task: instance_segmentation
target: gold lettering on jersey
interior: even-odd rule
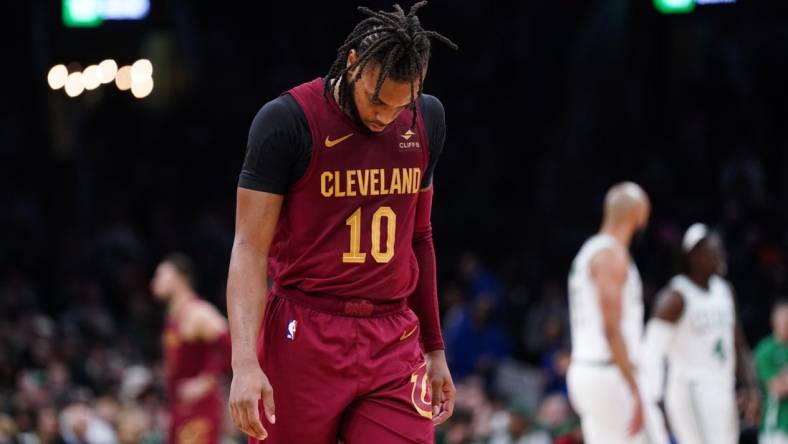
[[[390,192],[392,194],[401,194],[401,182],[400,169],[393,169],[392,172]]]
[[[370,181],[370,195],[376,196],[380,194],[378,187],[379,181],[379,177],[380,169],[373,169],[370,173],[371,180]]]
[[[419,192],[422,172],[420,168],[394,168],[392,169],[363,169],[339,171],[340,170],[322,172],[320,178],[320,192],[325,197],[379,196],[413,194]]]
[[[402,171],[403,178],[402,176],[403,187],[402,194],[408,194],[413,192],[411,186],[412,179],[413,175],[412,169],[406,169]]]
[[[334,189],[333,185],[328,185],[329,181],[333,180],[333,176],[332,172],[324,171],[321,175],[321,194],[325,197],[332,197]]]
[[[356,192],[354,188],[356,179],[355,171],[351,170],[346,170],[346,189],[347,187],[346,196],[351,197],[356,196]]]
[[[363,176],[360,172],[360,170],[354,170],[358,177],[359,187],[359,191],[360,195],[365,196],[368,194],[369,178],[369,169],[363,171]]]
[[[334,171],[334,181],[337,185],[334,195],[336,197],[343,197],[346,195],[344,191],[340,191],[341,187],[339,186],[340,182],[340,172],[338,171]]]
[[[386,173],[385,169],[381,169],[380,172],[380,194],[382,195],[386,195],[390,194],[388,189],[386,187]]]

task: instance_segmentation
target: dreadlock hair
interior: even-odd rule
[[[423,87],[422,75],[430,57],[430,40],[434,38],[455,50],[459,47],[449,39],[436,32],[423,30],[416,12],[428,2],[420,1],[412,6],[407,14],[399,5],[395,3],[393,12],[380,11],[376,12],[362,6],[357,8],[368,17],[357,24],[337,51],[337,56],[324,79],[324,96],[327,101],[333,92],[335,82],[339,81],[338,104],[343,110],[350,110],[354,118],[358,121],[358,113],[352,97],[352,84],[358,81],[365,67],[371,62],[380,64],[381,68],[372,99],[379,99],[380,90],[386,78],[411,83],[411,101],[410,108],[413,113],[413,127],[416,123],[416,97],[422,93]],[[359,55],[357,59],[351,66],[346,66],[348,56],[354,48]],[[359,67],[355,76],[351,79],[347,79],[347,73]],[[417,78],[420,82],[418,91],[414,94],[413,83]]]

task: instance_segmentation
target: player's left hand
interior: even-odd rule
[[[432,419],[434,425],[438,425],[444,423],[453,413],[455,401],[456,390],[446,362],[445,354],[443,350],[437,350],[427,354],[427,374],[431,384],[431,393],[433,414]]]
[[[185,380],[178,385],[178,394],[179,400],[188,404],[203,398],[213,388],[215,381],[212,376],[202,375]]]
[[[760,421],[760,394],[757,389],[751,388],[742,388],[739,392],[740,408],[743,414],[744,420],[751,426],[757,426]]]

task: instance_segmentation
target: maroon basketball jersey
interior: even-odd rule
[[[295,288],[308,294],[390,301],[408,297],[414,290],[418,276],[418,266],[412,247],[417,199],[423,175],[429,161],[429,149],[420,114],[415,128],[411,128],[413,116],[408,108],[380,134],[362,130],[342,111],[331,96],[327,102],[323,95],[324,83],[320,78],[294,88],[289,91],[304,112],[310,128],[313,145],[310,162],[302,178],[293,185],[285,197],[270,254],[269,273],[276,285],[284,290]]]
[[[206,365],[211,359],[211,353],[217,352],[215,343],[187,342],[182,339],[177,321],[169,316],[165,323],[163,338],[166,387],[171,407],[176,410],[181,407],[177,391],[178,386],[183,380],[197,376],[204,373],[206,369]],[[220,390],[216,387],[203,399],[197,403],[204,407],[214,406],[221,407]]]

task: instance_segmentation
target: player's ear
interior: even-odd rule
[[[358,60],[358,54],[355,49],[351,49],[348,54],[346,64],[346,68],[348,68]],[[351,71],[348,71],[347,79],[351,82],[358,73],[358,66]]]

